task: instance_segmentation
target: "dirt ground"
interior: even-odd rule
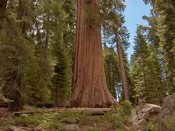
[[[0,131],[133,131],[130,127],[124,126],[122,127],[125,127],[119,130],[115,130],[115,126],[121,126],[119,121],[118,123],[117,120],[114,119],[114,117],[118,118],[116,113],[112,113],[108,114],[108,113],[113,111],[113,109],[111,108],[73,108],[69,109],[63,108],[51,108],[49,109],[35,108],[28,107],[23,110],[19,112],[11,112],[6,109],[8,108],[0,108]],[[53,122],[51,124],[50,121],[51,127],[47,128],[43,128],[41,123],[37,125],[36,123],[35,125],[35,121],[38,121],[37,119],[39,119],[39,121],[47,121],[48,120]],[[45,122],[46,126],[49,123]],[[86,112],[86,115],[82,114]],[[20,117],[24,115],[24,118]],[[46,119],[46,120],[42,120],[42,119]],[[17,121],[17,123],[15,122],[13,121]]]

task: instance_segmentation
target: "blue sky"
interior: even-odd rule
[[[140,24],[144,25],[148,25],[148,23],[144,20],[142,18],[143,15],[145,15],[149,16],[150,14],[151,6],[149,5],[145,5],[143,1],[144,0],[126,0],[125,2],[126,8],[124,13],[126,22],[125,25],[127,27],[130,34],[130,43],[131,43],[130,47],[127,51],[129,59],[130,59],[130,57],[133,52],[134,41],[134,37],[136,34],[137,25],[141,25]]]

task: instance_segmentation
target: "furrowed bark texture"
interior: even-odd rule
[[[92,4],[93,8],[98,8],[101,0],[78,0],[78,4],[77,33],[76,43],[75,64],[73,86],[72,95],[67,106],[68,107],[84,107],[93,108],[102,107],[100,108],[106,107],[110,107],[114,105],[117,103],[114,97],[112,96],[107,87],[105,74],[103,62],[102,46],[101,41],[101,31],[100,22],[99,20],[98,25],[95,25],[89,26],[86,21],[87,10],[88,4]],[[90,1],[90,3],[86,2]]]

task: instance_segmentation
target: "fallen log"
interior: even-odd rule
[[[43,110],[31,111],[23,111],[17,112],[13,112],[14,116],[15,116],[19,117],[20,115],[24,114],[28,115],[26,114],[30,115],[37,114],[42,113],[40,114],[45,113],[51,113],[59,111],[58,110],[58,108],[54,108],[54,109],[47,110]]]
[[[18,117],[23,114],[34,115],[32,114],[37,114],[42,113],[40,114],[47,113],[61,112],[65,111],[76,112],[82,113],[85,112],[83,113],[88,113],[92,115],[104,115],[105,113],[113,110],[113,108],[51,108],[53,109],[40,110],[30,111],[26,111],[14,112],[13,114]]]

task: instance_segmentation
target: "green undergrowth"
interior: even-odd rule
[[[166,129],[169,131],[174,131],[175,129],[175,113],[174,115],[170,115],[166,116],[164,120],[163,119],[163,124],[164,124]]]
[[[150,122],[142,125],[141,127],[141,131],[158,131],[158,123],[154,123],[150,121]]]
[[[62,111],[54,113],[44,113],[29,115],[24,114],[19,117],[15,117],[10,121],[13,126],[15,126],[28,127],[33,129],[37,127],[40,127],[46,130],[57,131],[65,131],[65,127],[67,123],[64,121],[73,121],[73,124],[78,125],[78,126],[81,130],[88,131],[104,131],[108,130],[115,131],[129,131],[127,130],[133,131],[130,127],[131,124],[129,118],[130,120],[130,115],[132,107],[130,103],[126,101],[117,106],[113,111],[108,112],[103,115],[98,115],[100,116],[90,114],[90,113],[77,112],[67,111]]]
[[[115,108],[116,109],[111,112],[108,112],[106,117],[107,117],[110,123],[112,123],[113,129],[114,129],[118,131],[124,131],[133,130],[131,129],[130,128],[131,123],[130,118],[132,107],[131,103],[128,101],[123,101],[125,102],[120,103],[120,105]],[[112,115],[109,115],[110,114]]]
[[[78,122],[83,119],[87,115],[80,113],[82,114],[78,113],[74,113],[69,111],[64,111],[66,112],[49,113],[42,114],[28,115],[22,115],[19,117],[14,118],[14,124],[17,125],[30,127],[34,127],[32,128],[39,126],[45,129],[50,129],[58,131],[64,131],[64,127],[65,123],[63,122],[62,121],[63,118],[66,118],[72,120],[70,119],[74,119],[77,123]]]
[[[5,125],[9,125],[11,122],[12,121],[6,118],[0,118],[0,127]]]

